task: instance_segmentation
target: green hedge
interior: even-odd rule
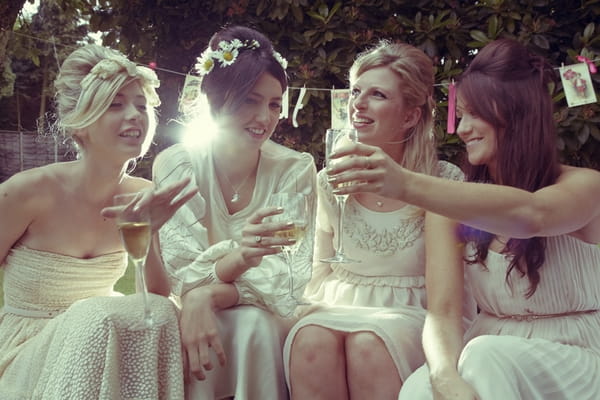
[[[177,116],[177,99],[183,85],[184,73],[188,72],[212,33],[228,22],[256,27],[275,42],[276,47],[288,60],[292,87],[326,88],[347,88],[347,72],[356,54],[381,38],[405,41],[422,49],[433,58],[436,68],[436,99],[438,103],[436,134],[441,155],[453,161],[462,151],[462,146],[455,135],[445,135],[446,117],[446,84],[467,66],[475,51],[490,41],[500,37],[516,38],[545,57],[556,67],[577,62],[575,57],[580,54],[592,59],[600,58],[600,0],[490,0],[470,1],[448,0],[354,0],[350,1],[268,0],[116,0],[109,2],[90,0],[64,0],[61,8],[51,9],[52,2],[46,3],[46,14],[57,13],[64,19],[71,15],[90,18],[90,29],[107,32],[104,43],[118,48],[142,64],[156,61],[161,82],[160,95],[163,102],[160,109],[161,125],[156,144],[147,159],[140,163],[137,173],[148,177],[153,155],[176,140],[176,124],[170,122]],[[600,107],[598,103],[572,108],[568,108],[559,82],[555,94],[560,153],[564,162],[600,169]],[[329,91],[309,91],[298,116],[299,128],[294,128],[289,120],[281,122],[274,137],[276,141],[313,154],[320,167],[323,148],[322,137],[330,122]],[[36,35],[55,35],[56,28],[42,24]],[[595,74],[592,79],[597,93],[600,86],[600,74]],[[54,36],[59,42],[73,41],[72,36]],[[31,82],[30,72],[17,79]],[[294,105],[298,91],[294,91],[290,102]]]

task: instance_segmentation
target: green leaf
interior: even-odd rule
[[[488,36],[491,37],[495,37],[497,36],[498,28],[498,19],[496,15],[493,15],[489,18],[488,23]]]
[[[542,35],[537,34],[532,36],[532,40],[535,45],[541,48],[546,50],[550,48],[550,45],[546,37]]]
[[[327,5],[325,4],[321,4],[318,8],[318,12],[323,18],[327,18],[329,14],[329,9]]]
[[[578,134],[577,135],[577,136],[579,143],[583,145],[585,143],[586,143],[589,137],[590,133],[590,128],[588,124],[585,124]]]
[[[584,39],[589,40],[593,34],[595,30],[595,24],[592,22],[590,22],[585,28],[583,33],[583,37]]]
[[[470,32],[470,36],[474,39],[479,42],[485,43],[489,42],[489,40],[485,33],[479,30],[471,30]]]

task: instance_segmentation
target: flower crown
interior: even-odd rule
[[[243,48],[252,49],[257,49],[260,47],[260,43],[256,40],[251,40],[242,41],[238,39],[233,39],[230,41],[220,41],[216,50],[212,50],[210,47],[203,52],[200,57],[197,58],[198,63],[194,66],[200,76],[204,76],[211,72],[217,62],[220,63],[221,68],[234,64],[239,54],[239,50]],[[273,56],[285,71],[287,67],[287,60],[281,56],[279,52],[273,50]]]

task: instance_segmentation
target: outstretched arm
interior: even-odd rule
[[[378,148],[362,144],[353,144],[342,149],[335,155],[339,159],[328,172],[330,179],[340,183],[352,181],[352,185],[339,187],[338,193],[374,192],[387,197],[396,198],[479,229],[507,237],[526,238],[537,236],[552,236],[562,234],[573,234],[583,240],[590,242],[600,242],[600,172],[588,169],[564,167],[557,182],[533,193],[513,187],[501,185],[450,181],[404,169]]]

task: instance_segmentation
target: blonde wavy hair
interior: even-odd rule
[[[78,150],[85,150],[80,140],[75,133],[79,130],[88,127],[104,114],[120,89],[131,82],[138,81],[147,100],[149,122],[148,133],[142,148],[141,156],[146,153],[152,141],[157,123],[155,108],[160,102],[156,89],[160,84],[154,71],[146,67],[138,66],[118,51],[94,44],[89,44],[74,51],[64,60],[55,83],[56,94],[55,99],[57,117],[56,126],[65,137],[74,141]]]
[[[388,40],[381,40],[377,45],[359,54],[353,64],[349,72],[350,83],[355,82],[362,73],[375,68],[387,67],[397,74],[401,83],[399,88],[407,107],[421,107],[421,119],[407,135],[408,140],[404,144],[402,159],[397,161],[404,167],[411,170],[431,175],[437,175],[438,170],[437,165],[438,161],[436,144],[433,132],[435,103],[433,95],[434,74],[432,60],[422,51],[410,45],[403,43],[395,43]]]

